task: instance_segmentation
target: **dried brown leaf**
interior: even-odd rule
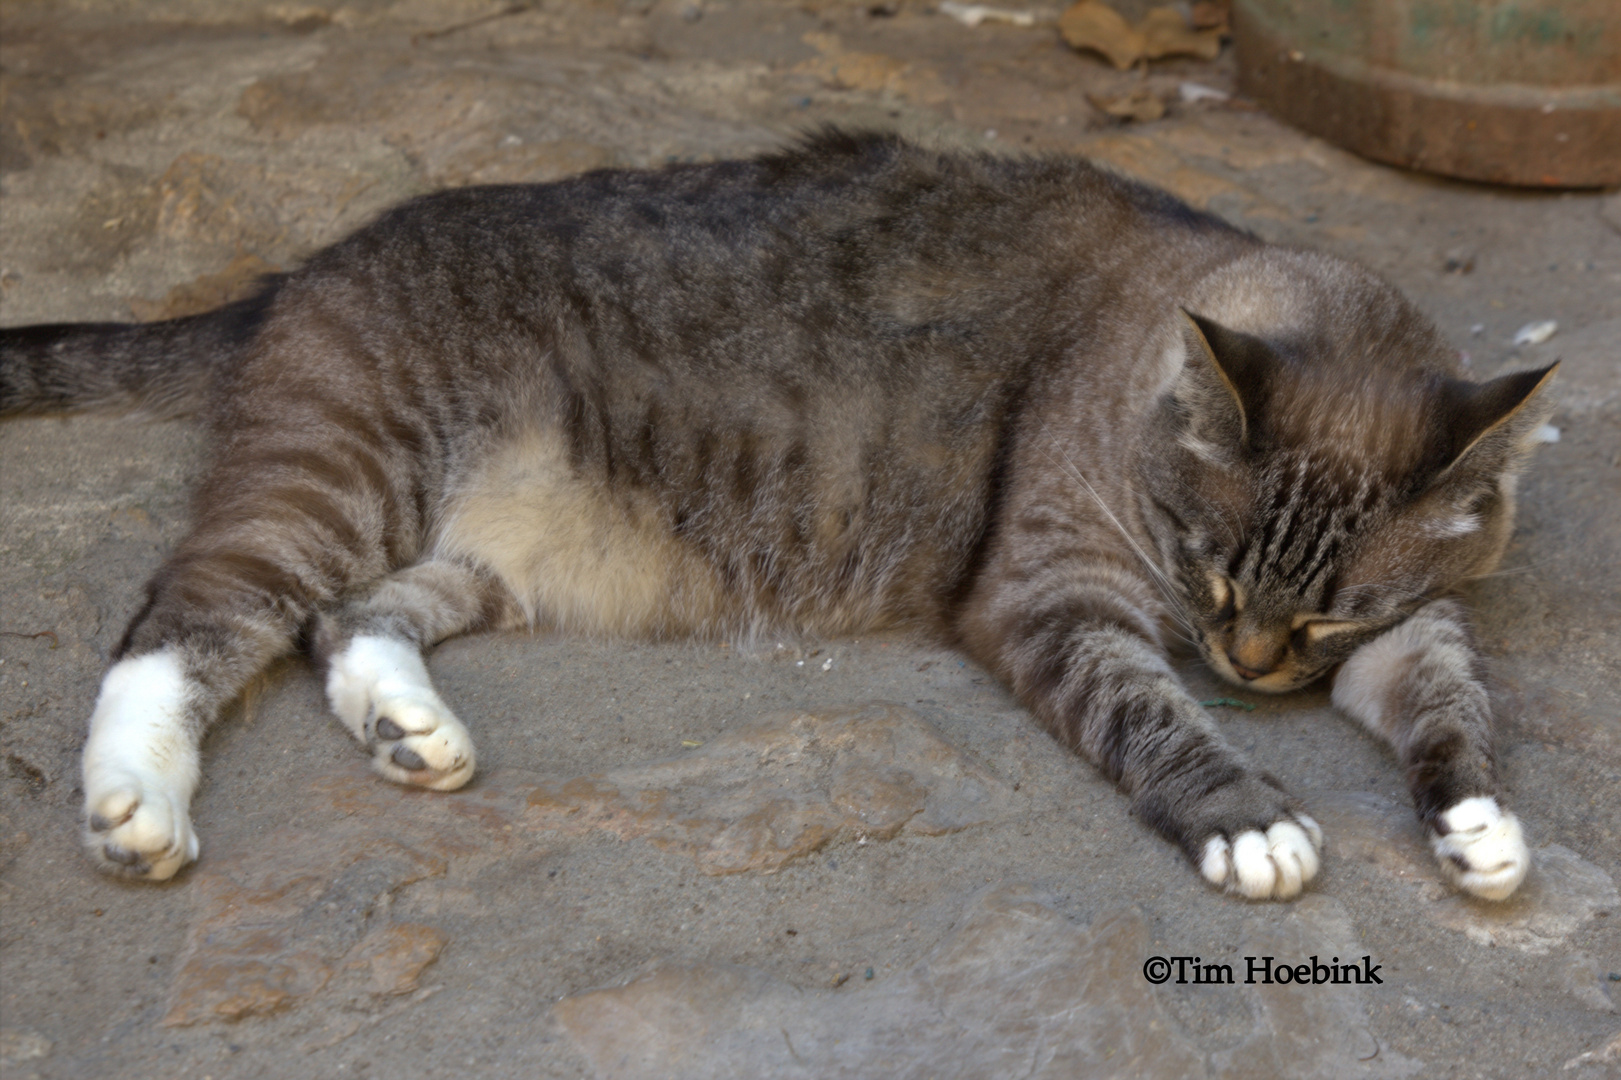
[[[1126,94],[1112,95],[1089,95],[1089,100],[1108,115],[1123,122],[1150,122],[1162,118],[1166,111],[1165,102],[1147,88],[1139,88]]]
[[[1191,56],[1208,60],[1219,56],[1221,45],[1221,32],[1217,30],[1196,30],[1189,26],[1182,13],[1172,7],[1156,7],[1148,12],[1138,29],[1144,41],[1143,55],[1152,60],[1172,56]]]
[[[1131,27],[1121,15],[1108,5],[1097,0],[1083,0],[1064,12],[1059,21],[1059,29],[1066,42],[1076,49],[1089,50],[1099,53],[1120,70],[1129,69],[1145,55],[1146,41],[1143,34]]]
[[[1198,0],[1191,7],[1191,22],[1195,30],[1216,30],[1224,34],[1230,31],[1231,0]]]

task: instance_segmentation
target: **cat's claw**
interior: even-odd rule
[[[1518,820],[1513,814],[1502,809],[1494,797],[1478,796],[1461,801],[1439,816],[1439,827],[1430,833],[1430,844],[1445,877],[1458,888],[1483,899],[1502,900],[1513,894],[1523,880],[1529,868],[1530,857]]]
[[[199,855],[199,844],[190,822],[185,800],[173,798],[158,784],[143,783],[132,777],[124,777],[107,790],[87,798],[84,844],[101,869],[112,874],[152,881],[166,881]]]
[[[1295,819],[1275,822],[1264,833],[1259,830],[1241,832],[1231,839],[1221,834],[1212,835],[1204,843],[1199,869],[1202,875],[1212,884],[1251,899],[1293,899],[1317,873],[1322,834],[1316,821],[1299,814]]]
[[[391,698],[378,701],[369,727],[372,734],[370,743],[375,771],[394,781],[441,791],[453,790],[464,785],[472,776],[476,765],[475,752],[470,734],[442,703],[434,699]]]

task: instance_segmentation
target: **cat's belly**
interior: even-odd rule
[[[570,466],[562,439],[554,432],[533,431],[493,450],[454,495],[432,545],[437,555],[475,561],[497,574],[535,625],[580,633],[656,637],[725,632],[742,616],[738,597],[729,595],[701,553],[671,533],[651,495],[614,493],[578,475]]]

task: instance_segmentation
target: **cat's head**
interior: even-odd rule
[[[1398,317],[1354,320],[1315,334],[1274,337],[1236,331],[1190,312],[1184,329],[1187,360],[1165,407],[1173,451],[1146,479],[1151,512],[1170,525],[1159,538],[1162,557],[1174,567],[1192,631],[1212,668],[1235,685],[1277,693],[1308,684],[1347,658],[1356,647],[1403,619],[1427,600],[1495,567],[1511,530],[1515,476],[1546,414],[1537,401],[1555,366],[1475,383],[1450,376],[1440,337],[1405,304]]]

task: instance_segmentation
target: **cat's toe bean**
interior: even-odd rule
[[[1268,898],[1272,895],[1277,879],[1277,869],[1269,854],[1266,834],[1257,831],[1248,831],[1238,835],[1233,844],[1233,859],[1234,875],[1231,887],[1246,897],[1254,899]]]
[[[377,703],[375,724],[374,765],[381,774],[395,781],[442,791],[459,788],[471,778],[476,762],[471,736],[462,724],[438,700],[394,700]]]
[[[1218,834],[1210,837],[1205,843],[1200,862],[1200,872],[1204,878],[1212,884],[1222,888],[1226,885],[1232,872],[1232,859],[1231,846],[1226,837]]]
[[[1267,831],[1268,854],[1277,870],[1277,877],[1272,896],[1285,900],[1299,894],[1303,886],[1315,876],[1319,866],[1316,843],[1320,842],[1320,829],[1315,842],[1303,825],[1286,821],[1275,823]]]
[[[102,869],[115,874],[154,881],[167,880],[198,855],[199,846],[183,802],[156,784],[131,780],[111,790],[97,794],[88,799],[84,840],[90,853]]]
[[[106,832],[125,822],[134,812],[139,805],[139,794],[132,788],[117,790],[97,800],[96,806],[89,811],[88,822],[90,830],[97,832]]]
[[[1523,880],[1529,868],[1529,854],[1517,817],[1501,808],[1496,799],[1487,795],[1463,800],[1440,815],[1439,827],[1431,833],[1430,842],[1444,876],[1459,888],[1483,899],[1502,900],[1513,894]]]

